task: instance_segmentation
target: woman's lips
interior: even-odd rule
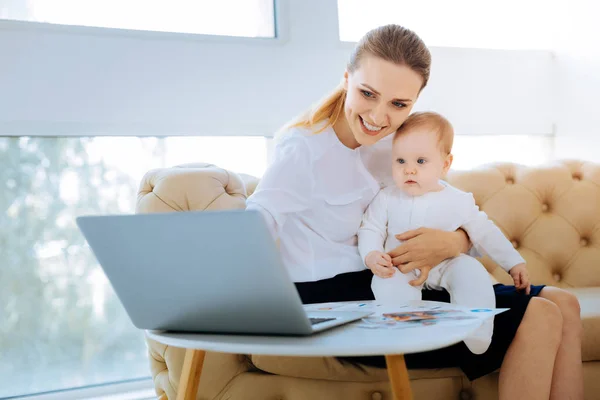
[[[366,134],[370,136],[375,136],[382,132],[383,130],[383,128],[376,131],[372,131],[367,128],[364,124],[363,118],[359,116],[359,119],[362,131]]]

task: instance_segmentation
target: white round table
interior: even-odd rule
[[[312,335],[302,337],[177,333],[153,331],[145,331],[148,337],[160,343],[187,349],[178,392],[177,400],[188,400],[196,398],[205,351],[246,354],[292,356],[352,356],[385,355],[394,397],[399,400],[412,399],[408,375],[403,355],[442,348],[460,342],[479,327],[483,321],[477,320],[463,321],[455,327],[445,324],[426,326],[413,326],[401,329],[388,329],[382,328],[372,329],[360,327],[361,321],[355,322]]]

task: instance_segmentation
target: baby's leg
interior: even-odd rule
[[[382,304],[395,305],[407,304],[410,301],[421,300],[421,287],[413,287],[408,283],[417,277],[415,273],[411,272],[404,274],[397,269],[395,273],[391,278],[381,278],[375,275],[373,275],[371,287],[376,300]]]
[[[438,284],[449,292],[451,299],[451,303],[474,308],[495,308],[495,296],[491,279],[484,266],[474,258],[466,255],[461,255],[448,261],[439,275],[439,282],[432,282],[432,286]],[[475,354],[482,354],[487,350],[491,342],[493,330],[493,317],[486,319],[481,327],[469,337],[465,339],[465,343],[470,350]]]

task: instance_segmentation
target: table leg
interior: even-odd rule
[[[196,400],[205,354],[205,350],[187,349],[185,355],[184,362],[179,382],[179,386],[177,394],[177,400]]]
[[[388,374],[392,388],[393,395],[395,400],[413,400],[408,373],[403,355],[385,355]]]

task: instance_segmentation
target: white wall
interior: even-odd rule
[[[280,40],[254,40],[130,32],[113,32],[101,29],[52,27],[0,21],[0,135],[173,135],[270,135],[284,122],[316,101],[340,81],[351,46],[338,40],[337,2],[318,0],[282,0],[278,2]],[[431,83],[417,104],[418,109],[430,108],[448,114],[460,134],[551,134],[553,126],[553,60],[549,52],[432,48],[434,62]]]
[[[597,17],[600,13],[600,4],[593,0],[572,0],[562,5],[558,15],[560,15],[556,40],[557,66],[558,87],[555,106],[557,123],[555,153],[557,158],[576,158],[600,162],[600,157],[600,45],[597,41],[600,37],[600,26],[597,21]]]

